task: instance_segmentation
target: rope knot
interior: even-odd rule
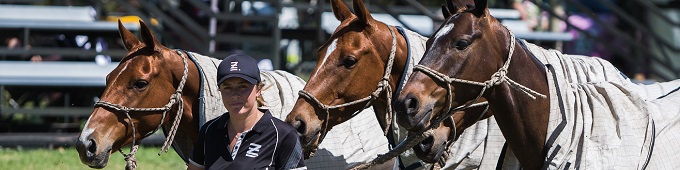
[[[124,157],[125,162],[126,160],[126,170],[135,170],[137,166],[137,161],[135,157],[135,155],[138,149],[138,147],[139,145],[136,145],[136,144],[132,146],[130,150],[130,153],[126,154],[124,154],[122,150],[119,150],[119,151]]]
[[[125,156],[124,160],[126,161],[126,170],[135,170],[137,166],[137,161],[134,155],[130,154],[127,154],[129,155]]]

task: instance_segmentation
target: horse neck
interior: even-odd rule
[[[168,63],[172,63],[172,67],[181,69],[174,69],[173,76],[176,79],[172,82],[180,82],[183,72],[184,64],[181,57],[186,57],[188,70],[186,83],[182,91],[183,109],[182,117],[177,130],[175,139],[191,139],[186,141],[192,141],[193,139],[197,139],[198,130],[199,104],[200,85],[199,84],[201,80],[195,63],[185,53],[181,56],[179,56],[173,51],[172,60]],[[164,126],[165,130],[170,130],[174,122],[177,111],[175,106],[175,109],[171,110],[166,119]],[[191,148],[185,144],[178,143],[178,146],[184,150],[190,151]],[[186,147],[189,149],[184,149]]]
[[[537,169],[541,168],[545,156],[544,147],[549,111],[550,98],[546,72],[543,64],[524,50],[519,41],[514,44],[515,48],[508,70],[507,76],[518,83],[547,96],[547,98],[542,98],[537,96],[533,99],[523,92],[517,89],[510,87],[507,83],[503,83],[492,89],[488,100],[498,124],[508,143],[523,166],[528,169]],[[509,35],[506,38],[506,42],[510,42]],[[501,43],[506,45],[502,48],[507,48],[507,43]],[[503,51],[509,51],[509,48]],[[506,52],[503,56],[507,56]]]

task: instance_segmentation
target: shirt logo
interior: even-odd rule
[[[250,143],[248,150],[246,153],[246,156],[249,157],[254,158],[258,156],[259,150],[261,147],[261,145],[253,143]]]
[[[232,60],[231,65],[230,71],[240,71],[240,69],[238,67],[238,61],[233,61]]]

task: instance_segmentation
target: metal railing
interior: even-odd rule
[[[596,42],[596,45],[600,45],[614,53],[616,57],[624,61],[625,68],[618,68],[628,75],[643,74],[658,81],[665,81],[680,78],[680,62],[673,62],[672,57],[668,52],[675,53],[680,52],[680,47],[670,42],[652,28],[655,25],[648,22],[649,17],[655,17],[671,26],[669,29],[680,29],[680,22],[672,19],[668,15],[664,14],[662,9],[650,1],[643,0],[627,1],[637,7],[636,10],[647,12],[654,15],[639,16],[635,16],[621,7],[621,4],[615,4],[608,0],[594,0],[610,11],[610,14],[616,17],[620,24],[624,24],[629,27],[631,31],[622,30],[611,23],[602,19],[592,10],[587,6],[581,2],[576,0],[561,0],[553,3],[560,3],[576,9],[596,23],[596,24],[631,48],[624,49],[620,46],[615,46],[611,39],[603,39],[592,33],[588,30],[581,29],[569,22],[567,16],[560,16],[554,9],[554,4],[542,3],[537,0],[528,0],[536,5],[542,10],[565,23],[571,29],[576,30],[587,38]]]

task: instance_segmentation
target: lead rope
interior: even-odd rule
[[[170,131],[162,147],[158,154],[160,156],[163,151],[167,152],[173,141],[180,121],[183,110],[183,106],[182,91],[185,85],[188,73],[188,63],[186,59],[182,54],[181,51],[176,51],[182,58],[184,65],[184,69],[182,78],[178,87],[174,94],[171,97],[169,101],[165,106],[157,108],[129,108],[118,104],[107,102],[102,100],[95,102],[94,107],[104,107],[125,113],[132,129],[132,145],[128,154],[125,154],[121,149],[117,150],[123,155],[126,162],[126,170],[134,170],[137,166],[137,162],[135,155],[139,147],[138,143],[136,141],[136,129],[129,113],[130,111],[141,112],[154,112],[163,111],[162,118],[156,129],[151,132],[146,134],[144,138],[154,133],[161,128],[164,120],[168,111],[170,111],[175,104],[178,104],[178,111]]]
[[[369,162],[365,162],[355,166],[351,170],[366,169],[370,167],[383,163],[399,155],[405,151],[412,148],[418,143],[424,139],[434,134],[433,129],[432,131],[433,126],[431,125],[427,128],[427,130],[421,133],[415,133],[419,135],[411,136],[407,137],[404,141],[400,142],[396,147],[384,154],[379,154],[376,158]]]
[[[176,49],[176,53],[182,58],[184,65],[183,75],[179,85],[174,95],[175,95],[175,99],[178,99],[178,110],[175,119],[166,139],[158,154],[160,156],[162,152],[163,152],[167,153],[174,140],[181,118],[184,109],[183,106],[184,103],[181,97],[181,94],[187,79],[188,71],[188,63],[186,58],[181,51],[177,50]]]
[[[433,169],[439,169],[443,168],[446,164],[447,161],[450,157],[450,149],[454,143],[455,140],[456,142],[458,138],[457,134],[456,123],[452,116],[447,117],[450,118],[453,123],[452,122],[454,129],[454,138],[453,140],[449,140],[446,142],[444,150],[437,163]],[[479,121],[484,115],[488,110],[489,108],[488,102],[481,102],[486,104],[484,111],[482,111],[480,115],[476,120],[475,122]],[[478,107],[476,106],[469,106],[472,107]]]

